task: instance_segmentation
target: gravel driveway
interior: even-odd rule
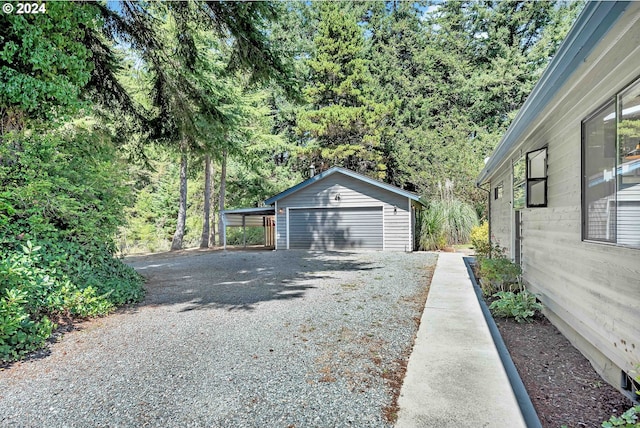
[[[133,259],[128,261],[148,279],[146,300],[139,306],[84,324],[51,346],[50,356],[16,364],[0,373],[0,426],[137,426],[288,427],[391,426],[384,416],[392,402],[393,382],[410,350],[437,255],[426,253],[316,253],[304,251],[255,252],[211,252]]]

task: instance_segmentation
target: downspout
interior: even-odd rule
[[[486,192],[487,192],[488,200],[488,211],[487,215],[488,227],[488,232],[489,254],[490,259],[492,255],[492,246],[491,235],[492,237],[491,230],[491,188],[489,185],[489,189],[485,189],[480,185],[482,184],[477,183],[476,185],[478,189],[482,190]]]

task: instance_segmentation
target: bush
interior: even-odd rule
[[[444,249],[448,243],[444,232],[443,225],[444,220],[442,211],[435,209],[429,209],[423,213],[421,220],[420,235],[420,246],[422,250],[432,251]]]
[[[625,412],[619,417],[613,416],[607,421],[603,422],[601,426],[604,428],[620,427],[631,428],[640,428],[640,423],[638,420],[638,416],[640,413],[640,405],[636,405]]]
[[[450,198],[432,202],[429,207],[422,215],[420,231],[420,245],[423,250],[440,250],[452,245],[463,244],[469,242],[471,231],[478,223],[477,215],[472,206],[464,202],[454,198]]]
[[[0,296],[0,361],[9,361],[17,359],[25,354],[40,348],[51,334],[54,326],[47,317],[43,317],[38,321],[34,321],[27,311],[28,301],[28,292],[13,288],[11,289],[5,289],[3,295]]]
[[[265,241],[264,234],[264,228],[260,226],[247,226],[246,229],[246,245],[264,245]],[[243,245],[244,241],[243,235],[243,231],[241,227],[228,227],[226,230],[227,245]]]
[[[494,294],[498,299],[491,303],[489,308],[495,316],[506,318],[513,317],[518,322],[530,321],[537,311],[542,310],[542,305],[536,301],[536,296],[526,290],[522,289],[518,292],[506,291],[501,291]]]
[[[611,416],[609,420],[602,423],[603,428],[621,427],[630,428],[640,428],[640,421],[638,421],[638,415],[640,415],[640,405],[636,405],[626,411],[621,415],[619,417],[615,416]],[[634,378],[638,382],[640,382],[640,374]],[[635,393],[640,396],[640,391],[636,390]],[[639,364],[636,368],[640,368]]]
[[[64,316],[85,317],[105,315],[119,305],[139,301],[143,296],[142,280],[135,271],[107,253],[93,252],[74,252],[74,245],[68,244],[48,245],[50,249],[44,258],[41,251],[44,246],[35,246],[29,241],[21,246],[21,252],[10,252],[0,257],[0,361],[13,360],[42,346],[55,326],[49,320],[49,316]]]
[[[489,240],[489,226],[488,222],[482,222],[481,224],[472,228],[470,235],[471,243],[475,250],[476,256],[481,257],[490,257],[491,247]]]
[[[122,220],[123,208],[128,190],[123,181],[114,148],[99,130],[66,127],[50,133],[31,132],[4,134],[0,152],[0,266],[0,361],[14,360],[42,346],[54,327],[49,318],[60,316],[86,317],[106,314],[116,306],[139,301],[143,295],[142,279],[133,269],[114,257],[113,237]]]
[[[491,258],[480,258],[478,262],[478,273],[480,277],[480,283],[482,290],[485,295],[491,295],[499,291],[509,291],[513,286],[517,287],[520,281],[521,270],[520,266],[507,259],[504,255],[499,254]]]

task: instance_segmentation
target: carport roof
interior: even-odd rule
[[[259,207],[255,208],[246,208],[230,210],[225,210],[222,212],[226,215],[231,215],[235,214],[240,215],[253,215],[257,216],[262,215],[264,216],[275,215],[275,209],[271,207]]]
[[[386,190],[390,192],[395,193],[408,198],[424,205],[419,196],[414,193],[404,190],[392,185],[384,183],[348,169],[340,167],[333,167],[308,179],[272,197],[266,200],[265,201],[265,205],[272,205],[279,200],[333,174],[338,173],[348,176]]]

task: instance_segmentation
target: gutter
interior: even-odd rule
[[[622,16],[631,2],[627,1],[587,1],[583,9],[561,45],[511,124],[476,180],[477,185],[483,184],[493,172],[502,166],[512,151],[520,142],[525,131],[538,117],[577,69],[588,57],[594,48],[610,30],[618,19]]]

